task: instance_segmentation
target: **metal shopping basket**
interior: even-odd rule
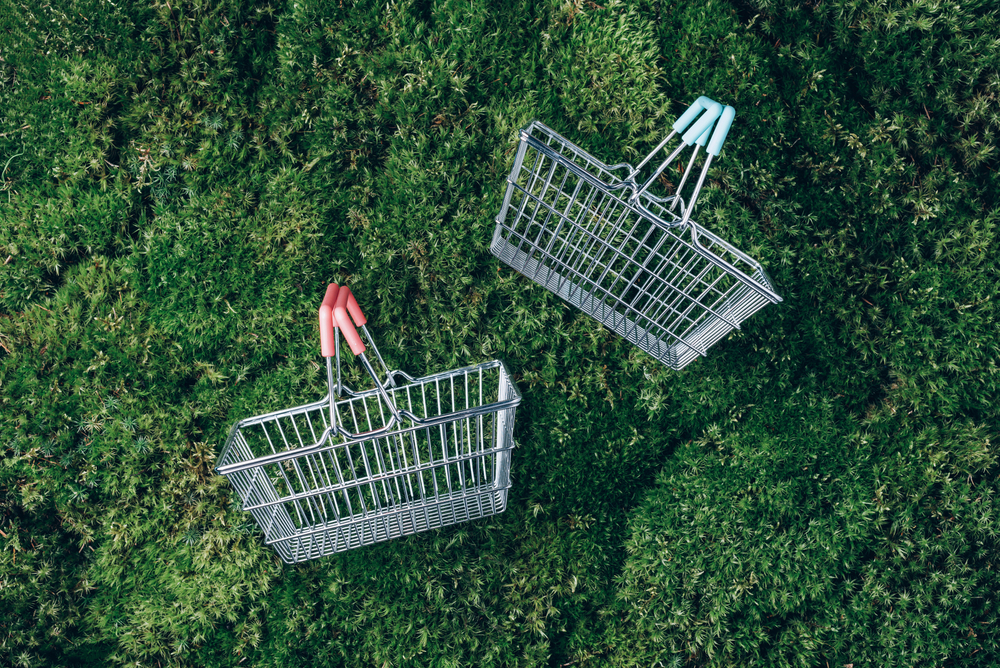
[[[635,169],[627,164],[607,165],[536,120],[523,129],[491,245],[491,252],[505,263],[577,307],[673,369],[681,369],[764,306],[782,301],[760,264],[690,219],[713,157],[718,156],[736,111],[702,96],[674,123],[672,132]],[[692,146],[691,156],[671,197],[658,197],[647,192],[679,155]],[[638,181],[640,171],[681,132],[680,143],[647,179]],[[708,142],[704,164],[689,195],[683,196],[700,150]]]
[[[232,427],[215,471],[228,478],[264,533],[265,543],[272,545],[285,563],[294,563],[422,531],[500,513],[506,506],[515,410],[521,398],[503,362],[495,361],[419,378],[386,367],[365,326],[366,321],[348,286],[329,285],[319,313],[322,355],[326,358],[328,395],[319,401],[242,420]],[[340,381],[340,331],[376,386],[371,390],[355,392]],[[367,339],[385,375],[382,381],[365,353],[365,345],[348,316],[348,311]],[[330,357],[337,361],[336,383]]]

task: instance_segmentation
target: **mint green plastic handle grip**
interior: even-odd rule
[[[684,132],[682,139],[684,143],[690,146],[695,140],[699,145],[704,146],[707,139],[702,138],[704,134],[711,131],[712,125],[723,111],[722,105],[705,96],[700,96],[675,122],[672,127],[676,133]],[[691,128],[687,128],[702,111],[705,112]]]
[[[689,146],[699,138],[705,131],[709,130],[723,111],[722,104],[714,103],[707,107],[703,115],[695,122],[691,126],[682,136],[682,141]]]
[[[735,109],[731,106],[726,106],[723,111],[719,119],[707,149],[708,153],[717,157],[721,151],[724,142],[730,129],[735,116]]]
[[[698,145],[704,147],[708,141],[711,133],[711,129],[709,127],[699,138],[697,141]]]
[[[675,132],[682,133],[699,114],[703,110],[712,105],[717,103],[705,96],[700,96],[675,122],[672,127]]]

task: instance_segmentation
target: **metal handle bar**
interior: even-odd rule
[[[327,377],[329,392],[329,412],[331,425],[336,425],[336,415],[334,395],[333,373],[330,356],[335,356],[337,360],[337,387],[341,387],[340,378],[339,351],[339,330],[336,326],[333,310],[339,294],[339,286],[333,283],[328,285],[326,292],[319,311],[319,322],[321,346],[321,354],[326,359]]]
[[[384,387],[396,387],[394,375],[406,375],[399,371],[389,371],[366,327],[367,320],[350,290],[347,286],[343,286],[343,290],[336,284],[329,284],[319,312],[319,319],[322,356],[328,358],[333,357],[337,358],[337,394],[355,394],[343,385],[340,378],[339,357],[339,339],[341,326],[336,315],[339,298],[342,292],[346,291],[346,302],[340,305],[340,311],[346,309],[368,339],[379,362],[386,371],[387,378],[385,382],[379,383]],[[354,352],[354,347],[359,346],[361,353],[366,349],[350,319],[345,319],[349,327],[343,332]]]
[[[376,387],[392,416],[389,422],[380,431],[389,429],[401,415],[399,410],[388,395],[370,362],[365,354],[366,347],[357,332],[355,325],[362,328],[376,353],[381,364],[390,378],[390,382],[395,384],[384,362],[378,353],[373,341],[365,326],[367,321],[349,287],[344,284],[339,290],[333,312],[334,318],[338,327],[342,330],[351,350],[361,361],[374,382]],[[336,428],[345,435],[352,434],[341,427]],[[331,411],[333,404],[333,389],[331,385]],[[335,424],[331,416],[331,424]]]
[[[327,359],[329,393],[330,429],[350,440],[377,437],[389,432],[403,419],[422,426],[431,426],[442,422],[439,418],[421,418],[409,411],[399,409],[386,390],[386,385],[395,387],[395,375],[401,375],[406,379],[412,381],[411,377],[401,372],[390,372],[365,326],[367,321],[357,301],[349,287],[330,284],[320,309],[321,345],[323,354]],[[377,392],[390,412],[390,419],[379,429],[356,433],[348,431],[344,426],[338,423],[335,406],[335,395],[346,389],[340,381],[339,333],[341,329],[352,351],[358,358],[373,381]],[[356,326],[361,328],[388,377],[387,383],[383,384],[366,354],[367,348],[357,331]],[[330,338],[334,339],[334,355],[337,361],[337,392],[334,387],[328,344]],[[450,419],[465,417],[465,411],[453,413]],[[357,395],[352,391],[347,391],[352,395]]]
[[[735,114],[735,109],[730,106],[726,106],[720,118],[714,134],[708,148],[706,159],[690,200],[683,211],[683,215],[680,225],[686,225],[693,210],[699,194],[705,180],[713,158],[717,156],[732,124]],[[692,225],[692,239],[697,243],[697,232]]]
[[[630,175],[630,180],[651,160],[660,152],[675,135],[683,132],[682,139],[683,144],[675,149],[646,182],[645,188],[655,179],[683,149],[695,141],[702,147],[714,122],[722,114],[722,105],[705,96],[701,96],[672,124],[672,130],[637,166]],[[702,111],[706,112],[694,126],[684,132],[692,122]]]
[[[223,476],[252,468],[273,464],[314,454],[337,447],[341,447],[344,443],[334,443],[328,440],[335,433],[344,437],[353,442],[375,438],[390,432],[399,420],[392,416],[387,424],[379,429],[367,432],[351,433],[341,426],[332,426],[327,428],[313,445],[270,454],[247,461],[221,466],[216,469]],[[414,425],[398,429],[401,434],[424,427],[432,427],[457,421],[463,419],[502,411],[517,406],[521,399],[519,395],[510,399],[495,402],[488,405],[468,408],[429,418],[421,418],[406,409],[399,412],[400,417],[410,421]],[[230,437],[242,428],[254,424],[258,424],[300,409],[294,408],[275,411],[268,414],[242,420],[232,427]],[[488,366],[500,366],[509,375],[506,365],[501,360]],[[397,372],[409,381],[416,380],[403,372]],[[312,405],[319,407],[325,403],[325,399]],[[428,376],[422,380],[433,379],[438,376]],[[437,374],[444,377],[449,374]],[[361,394],[370,394],[370,390]]]
[[[642,195],[685,148],[696,145],[677,191],[679,195],[688,178],[700,148],[708,144],[707,154],[714,157],[718,155],[728,134],[736,111],[731,107],[723,105],[705,96],[700,96],[674,123],[670,134],[638,165],[630,176],[634,178],[635,174],[657,154],[676,135],[683,132],[681,139],[682,143],[661,163],[650,177],[633,194],[633,199]],[[698,184],[691,202],[683,209],[688,212],[693,211],[693,202],[702,183],[702,178]],[[707,171],[708,158],[703,174]],[[701,114],[697,122],[690,124]],[[716,128],[712,134],[712,125]]]
[[[335,404],[335,396],[346,393],[354,395],[341,381],[340,362],[340,330],[344,328],[344,334],[353,352],[360,357],[376,385],[381,392],[393,417],[390,426],[399,417],[399,411],[385,393],[385,386],[395,387],[394,372],[389,371],[366,327],[367,320],[348,286],[339,286],[335,283],[329,284],[319,311],[319,323],[322,356],[326,358],[330,423],[335,431],[350,436],[351,434],[338,425]],[[372,347],[387,376],[387,381],[383,384],[378,380],[378,376],[363,353],[366,349],[353,323],[361,327]],[[336,385],[334,384],[331,357],[336,358]],[[348,310],[355,323],[348,316]]]

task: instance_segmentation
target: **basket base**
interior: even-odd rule
[[[435,500],[423,500],[417,503],[403,504],[388,512],[381,512],[359,517],[349,522],[334,522],[310,527],[293,535],[270,542],[282,560],[290,564],[310,560],[322,556],[429,530],[502,513],[506,508],[508,486],[500,489],[495,488],[474,494],[462,493],[441,496]]]
[[[490,251],[505,263],[590,316],[662,363],[675,370],[680,370],[700,356],[704,356],[708,348],[732,330],[732,326],[720,318],[710,317],[683,340],[668,343],[612,306],[608,305],[604,299],[549,268],[525,251],[499,237],[495,238]]]

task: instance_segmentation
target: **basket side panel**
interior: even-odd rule
[[[506,508],[507,489],[489,491],[474,495],[464,494],[450,498],[398,508],[391,514],[374,515],[351,522],[335,523],[311,528],[274,544],[279,553],[290,554],[289,563],[299,562],[429,530],[478,519],[503,512]]]
[[[468,416],[438,425],[409,427],[375,438],[335,442],[309,453],[245,470],[264,491],[251,496],[245,505],[265,529],[266,538],[286,561],[294,562],[501,512],[506,506],[513,411],[490,408],[499,401],[517,396],[501,365],[487,364],[425,379],[389,391],[398,406],[425,418],[468,410]],[[379,410],[375,392],[370,392],[336,403],[337,416],[347,428],[362,432],[382,427],[387,416]],[[295,451],[297,441],[307,445],[305,416],[298,415],[300,439],[288,436],[294,430],[288,422],[261,424],[256,437],[270,447]],[[325,424],[321,410],[308,418],[320,425]]]
[[[262,467],[253,467],[227,475],[227,477],[239,496],[244,509],[251,508],[250,512],[265,535],[266,542],[294,534],[298,527],[283,505],[279,503],[280,495],[273,482]],[[232,447],[244,458],[249,452],[245,439],[237,431]],[[287,561],[288,555],[282,554],[282,558]]]
[[[745,286],[740,285],[725,303],[719,306],[720,317],[713,317],[705,319],[700,325],[688,335],[689,340],[693,341],[695,345],[707,349],[719,341],[733,329],[729,322],[741,323],[770,303],[769,300]],[[759,272],[753,277],[763,282],[767,279]]]
[[[529,147],[519,168],[511,176],[505,198],[510,204],[499,220],[492,250],[501,260],[585,312],[665,364],[677,370],[698,356],[746,317],[747,305],[761,301],[726,266],[742,263],[742,269],[754,270],[753,279],[767,285],[758,265],[710,234],[704,235],[712,250],[697,249],[671,230],[623,202],[617,194],[571,170],[562,160]],[[661,218],[679,220],[675,215],[657,204]]]
[[[496,412],[496,423],[493,433],[497,455],[494,468],[494,485],[497,489],[506,490],[511,486],[510,470],[511,466],[511,453],[514,447],[513,431],[516,411],[516,406]],[[516,396],[516,389],[505,370],[500,377],[500,401],[506,401]]]

